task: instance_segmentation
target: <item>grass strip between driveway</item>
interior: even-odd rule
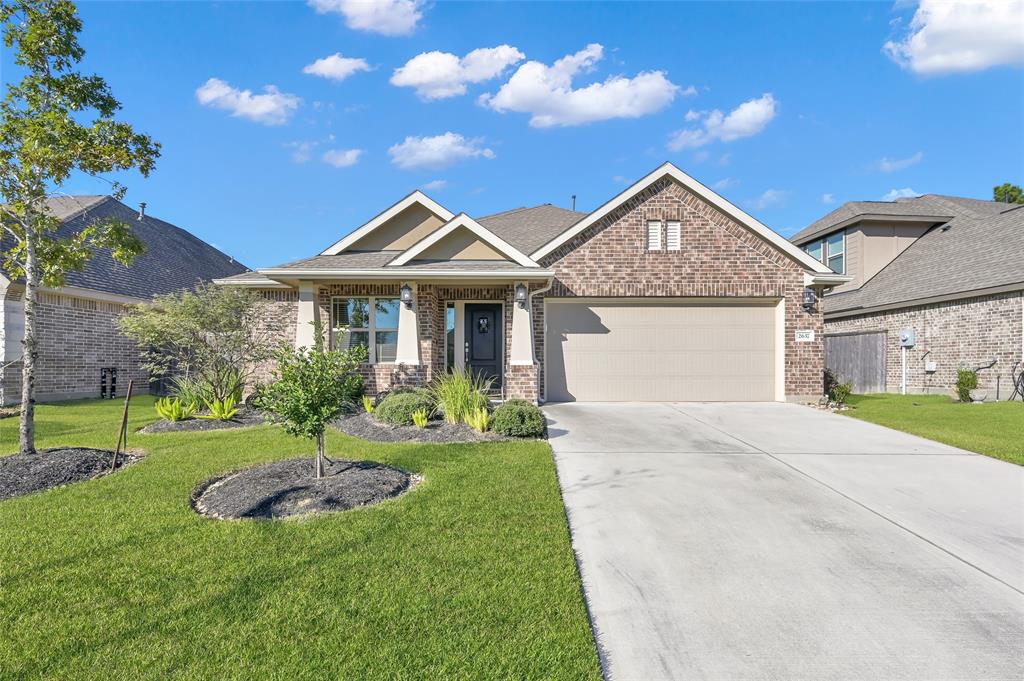
[[[840,413],[853,417],[1024,466],[1024,402],[998,402],[978,404],[964,404],[942,395],[916,395],[870,394],[850,396],[849,403],[852,408]]]
[[[601,678],[569,538],[550,449],[545,442],[504,442],[454,445],[376,444],[330,433],[328,455],[379,461],[423,474],[424,482],[408,495],[376,506],[297,522],[219,522],[198,517],[189,506],[189,494],[201,481],[229,470],[312,452],[312,443],[294,439],[272,426],[210,432],[139,435],[133,431],[156,419],[150,397],[133,398],[128,447],[145,449],[146,459],[113,475],[0,503],[0,666],[4,678],[367,678]],[[39,447],[73,445],[111,448],[115,443],[122,401],[94,401],[38,406]],[[0,420],[0,451],[9,455],[17,444],[17,418]]]

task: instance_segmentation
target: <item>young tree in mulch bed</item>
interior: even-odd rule
[[[12,61],[25,72],[21,82],[5,84],[6,94],[0,107],[0,235],[4,243],[0,253],[8,277],[25,281],[20,453],[28,455],[35,452],[34,397],[40,338],[36,318],[37,293],[40,286],[61,287],[66,271],[81,271],[97,249],[105,249],[115,261],[127,265],[143,251],[143,244],[123,221],[85,217],[85,226],[73,235],[57,233],[62,224],[48,208],[49,198],[61,195],[59,189],[74,171],[93,176],[133,169],[147,177],[159,155],[159,145],[146,135],[136,133],[130,125],[114,119],[121,106],[101,76],[84,75],[75,69],[85,54],[77,36],[83,26],[74,4],[67,0],[3,0],[0,4],[0,21],[3,25],[4,47],[12,52]],[[112,195],[122,199],[127,189],[114,180]]]
[[[316,453],[314,467],[315,478],[323,478],[325,453],[324,433],[328,424],[345,408],[349,390],[347,380],[367,357],[367,350],[360,345],[342,351],[326,349],[322,324],[315,325],[315,344],[310,348],[281,347],[276,354],[277,367],[271,383],[265,387],[258,400],[258,406],[274,415],[283,425],[286,432],[294,436],[316,440]]]

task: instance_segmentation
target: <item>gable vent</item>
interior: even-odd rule
[[[662,246],[661,235],[661,229],[662,225],[661,221],[652,220],[647,222],[647,246],[648,250],[661,250]]]
[[[672,251],[677,251],[681,249],[681,225],[680,221],[668,221],[666,224],[666,242],[667,250]]]

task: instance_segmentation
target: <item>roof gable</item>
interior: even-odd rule
[[[425,259],[431,252],[440,253],[453,251],[460,244],[467,248],[473,248],[476,253],[481,252],[480,247],[487,246],[494,252],[521,266],[528,267],[539,267],[537,263],[529,257],[464,213],[460,213],[439,229],[429,235],[394,259],[388,266],[402,266],[411,261]],[[466,231],[476,237],[469,243],[464,243]],[[441,242],[451,242],[451,248],[445,251],[446,245]],[[479,257],[469,258],[479,260]]]
[[[453,218],[454,214],[420,191],[416,190],[388,208],[354,231],[323,251],[320,255],[335,255],[356,247],[360,250],[398,250],[410,246]],[[429,216],[437,216],[432,221]]]
[[[813,272],[828,274],[831,270],[780,235],[682,171],[672,163],[666,163],[658,168],[530,254],[536,262],[552,252],[661,179],[669,177],[696,195],[753,232],[778,250]]]

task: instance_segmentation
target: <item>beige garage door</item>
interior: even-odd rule
[[[775,329],[776,300],[763,303],[691,302],[662,302],[641,298],[626,302],[572,302],[549,298],[546,307],[546,385],[548,401],[770,401],[775,399],[776,329]]]

